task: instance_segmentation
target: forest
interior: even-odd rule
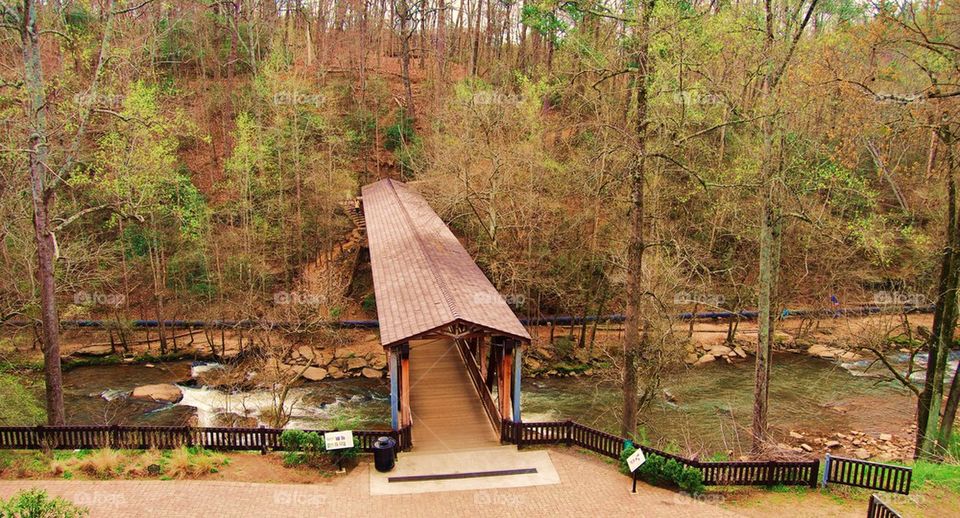
[[[933,306],[929,329],[896,328],[866,345],[882,359],[887,348],[907,348],[926,359],[925,380],[897,377],[916,396],[916,455],[940,461],[951,445],[960,389],[947,357],[955,344],[960,257],[957,196],[960,77],[960,3],[948,1],[808,0],[312,0],[25,0],[0,0],[0,325],[29,324],[43,352],[48,422],[64,423],[60,368],[61,320],[111,320],[121,335],[134,319],[157,320],[161,348],[178,333],[162,324],[177,319],[289,323],[300,334],[337,320],[373,317],[373,291],[330,267],[360,247],[350,215],[361,186],[385,177],[409,182],[428,199],[521,318],[624,314],[624,330],[609,359],[622,390],[621,434],[633,437],[643,410],[659,393],[660,372],[683,365],[685,325],[675,316],[684,311],[757,311],[758,330],[751,339],[756,365],[752,437],[757,454],[767,445],[770,366],[784,309],[877,306]]]

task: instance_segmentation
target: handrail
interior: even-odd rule
[[[471,354],[467,351],[465,342],[461,340],[455,340],[457,349],[467,369],[468,374],[477,392],[487,416],[499,436],[501,433],[501,428],[502,418],[491,395],[487,390],[482,378],[479,367]]]

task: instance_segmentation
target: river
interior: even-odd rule
[[[186,361],[154,365],[116,365],[77,367],[66,372],[64,379],[68,423],[93,424],[119,423],[153,425],[254,426],[266,422],[275,397],[269,390],[233,393],[197,386],[190,379],[199,369]],[[912,417],[913,403],[908,392],[887,379],[853,375],[837,364],[803,355],[779,354],[774,358],[770,396],[770,422],[778,434],[799,430],[828,433],[853,429],[887,431],[894,426],[906,426]],[[753,391],[753,363],[748,361],[732,365],[717,363],[672,373],[663,380],[664,397],[658,397],[641,416],[643,435],[656,446],[675,445],[682,450],[701,453],[732,452],[736,454],[748,450]],[[384,428],[389,426],[389,389],[385,380],[353,379],[308,383],[293,389],[287,399],[291,419],[288,428],[323,428],[333,426],[361,428]],[[523,417],[525,421],[572,419],[614,433],[618,431],[620,395],[618,386],[592,378],[523,379]],[[155,383],[177,383],[183,388],[184,399],[175,405],[133,400],[129,395],[136,386]]]

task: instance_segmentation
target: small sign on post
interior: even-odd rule
[[[326,451],[333,451],[354,448],[354,443],[353,432],[349,430],[341,431],[328,432],[324,434],[324,443]],[[343,458],[343,454],[337,456],[337,464],[339,472],[345,472],[342,464]]]
[[[627,458],[627,465],[633,477],[633,485],[632,492],[636,494],[636,489],[639,467],[644,463],[646,459],[642,449],[637,448],[637,450]]]
[[[328,451],[335,450],[352,448],[354,445],[353,431],[340,431],[328,432],[324,434],[325,449]]]

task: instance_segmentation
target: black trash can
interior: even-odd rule
[[[389,472],[394,468],[395,462],[395,453],[396,441],[390,437],[382,436],[377,439],[373,446],[374,459],[376,470],[380,472]]]

